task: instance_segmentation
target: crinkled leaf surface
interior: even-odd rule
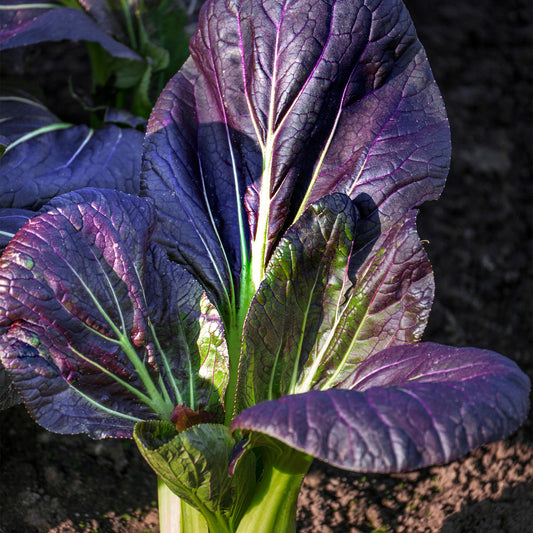
[[[263,433],[340,468],[357,471],[380,472],[403,471],[452,460],[485,443],[503,438],[518,428],[526,418],[528,412],[530,384],[528,377],[509,359],[490,351],[472,348],[456,348],[430,343],[393,347],[374,355],[361,364],[352,377],[351,389],[332,389],[287,396],[252,406],[238,415],[232,425],[232,430],[249,431]]]
[[[252,457],[248,454],[235,470],[231,478],[228,473],[228,467],[235,442],[226,426],[219,424],[199,424],[178,434],[172,425],[164,422],[149,421],[136,424],[134,432],[134,438],[143,456],[155,471],[176,494],[194,507],[205,511],[213,517],[219,514],[232,515],[231,510],[236,508],[248,489],[249,476],[253,474],[254,464]]]
[[[384,233],[378,239],[362,245],[358,237],[358,213],[353,201],[346,195],[336,194],[325,197],[310,207],[286,233],[277,248],[268,266],[265,277],[251,304],[244,329],[240,372],[240,407],[315,388],[331,388],[343,383],[361,361],[392,345],[418,342],[425,327],[433,299],[434,289],[432,270],[416,231],[414,210]]]
[[[32,123],[31,111],[35,106],[11,99],[2,102],[4,110],[2,115],[7,115],[12,110],[13,125],[9,126],[8,133],[16,139],[0,159],[0,207],[5,208],[9,207],[36,210],[53,197],[71,191],[89,186],[114,189],[132,194],[139,194],[139,177],[143,134],[139,131],[110,124],[94,129],[81,125],[64,128],[39,134],[31,135],[31,123],[37,131],[42,125],[44,114],[37,113]],[[23,132],[16,132],[15,124],[19,124],[30,137],[25,140],[16,136]],[[53,125],[54,115],[50,115],[48,126]]]
[[[174,405],[186,403],[196,410],[201,403],[217,417],[223,416],[221,402],[227,378],[227,358],[221,322],[196,281],[182,268],[168,260],[165,251],[149,242],[154,222],[153,210],[147,201],[111,190],[84,189],[55,199],[46,213],[30,220],[9,243],[0,262],[0,357],[16,388],[34,417],[45,428],[62,433],[85,432],[95,437],[130,436],[136,421],[155,418],[169,419]]]
[[[64,40],[97,42],[113,56],[133,60],[142,61],[141,57],[135,52],[123,44],[117,41],[107,32],[108,28],[104,26],[100,27],[84,10],[65,7],[49,7],[53,2],[43,2],[39,0],[26,0],[22,2],[15,0],[4,0],[0,9],[0,50],[41,43],[48,41],[59,41]],[[42,7],[32,7],[33,3]]]
[[[242,258],[252,252],[252,275],[257,288],[267,260],[281,236],[304,207],[331,192],[344,192],[354,199],[371,198],[383,231],[402,218],[409,209],[440,194],[448,166],[450,152],[449,133],[444,107],[426,57],[404,5],[398,0],[371,1],[359,0],[234,1],[214,0],[205,3],[190,47],[192,57],[166,87],[154,109],[149,122],[145,148],[144,185],[146,194],[155,199],[161,224],[157,238],[215,294],[218,301],[228,301],[231,277],[236,286]]]

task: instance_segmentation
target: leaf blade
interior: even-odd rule
[[[374,356],[376,366],[380,366],[381,358],[398,361],[418,359],[419,373],[409,376],[409,371],[395,379],[386,375],[379,385],[359,390],[333,389],[288,396],[251,407],[236,417],[230,429],[262,433],[340,468],[362,472],[391,472],[409,470],[452,460],[483,444],[501,439],[516,430],[525,420],[529,407],[530,380],[512,361],[494,352],[472,348],[452,348],[427,342],[415,346],[395,347]],[[437,380],[431,375],[430,368],[440,370],[441,366],[446,370]],[[477,361],[477,366],[470,365],[470,359]]]
[[[179,433],[172,425],[160,422],[144,422],[136,425],[134,435],[137,446],[149,464],[175,494],[203,513],[211,525],[217,525],[217,519],[238,520],[242,500],[246,498],[254,463],[249,453],[238,466],[230,478],[228,468],[235,443],[227,427],[219,424],[199,424]]]
[[[112,37],[105,31],[86,13],[82,10],[68,7],[40,7],[32,8],[30,4],[41,4],[37,1],[28,0],[23,3],[28,7],[24,9],[16,8],[21,2],[11,1],[0,10],[0,50],[2,50],[49,41],[59,41],[66,39],[73,41],[87,41],[100,43],[112,56],[138,61],[143,60],[137,53]],[[13,9],[8,8],[12,5]]]
[[[140,149],[142,141],[142,132],[109,124],[95,130],[82,125],[41,134],[15,146],[6,152],[0,160],[0,186],[1,207],[38,210],[48,201],[61,194],[89,186],[111,188],[132,194],[139,194]]]
[[[432,269],[416,231],[416,213],[412,212],[373,241],[367,242],[359,235],[360,218],[354,202],[345,195],[336,194],[325,197],[311,206],[286,233],[270,261],[265,277],[250,306],[243,331],[243,348],[239,373],[239,404],[241,409],[259,402],[315,388],[325,389],[343,385],[344,381],[364,359],[392,345],[415,343],[420,340],[429,315],[434,292]]]
[[[86,189],[53,200],[48,212],[29,221],[9,244],[2,258],[0,289],[2,362],[27,406],[43,426],[59,432],[86,432],[96,437],[130,435],[135,421],[153,418],[169,418],[173,408],[182,399],[178,393],[188,394],[196,403],[201,402],[216,416],[223,417],[222,399],[226,384],[225,373],[227,358],[221,322],[214,311],[200,307],[203,291],[185,270],[167,260],[165,252],[150,243],[154,212],[147,201],[114,191]]]
[[[232,308],[230,294],[239,295],[239,276],[249,260],[253,286],[258,287],[267,264],[282,235],[309,204],[332,192],[344,192],[357,202],[363,218],[378,217],[383,230],[393,225],[415,206],[440,194],[449,163],[449,131],[444,107],[423,50],[403,3],[394,0],[378,3],[342,0],[320,3],[303,0],[295,2],[226,2],[214,0],[203,8],[197,31],[191,42],[191,58],[165,89],[152,114],[145,146],[144,191],[160,205],[161,242],[198,277],[219,302]],[[366,197],[372,200],[374,212],[366,212]],[[206,247],[215,252],[205,262]],[[223,272],[216,272],[216,265],[224,265]],[[376,230],[370,222],[367,231]]]

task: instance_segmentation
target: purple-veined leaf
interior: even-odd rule
[[[277,247],[267,268],[265,277],[251,303],[244,327],[240,372],[240,407],[314,388],[331,388],[343,383],[361,361],[390,346],[414,343],[420,340],[428,318],[434,294],[432,269],[417,234],[415,222],[416,212],[412,211],[382,234],[378,239],[364,244],[358,236],[358,212],[353,202],[347,195],[336,194],[325,197],[311,206],[286,233]]]
[[[433,301],[435,288],[432,268],[416,229],[416,210],[411,210],[402,219],[380,235],[378,239],[354,251],[350,261],[348,277],[354,280],[352,288],[334,315],[335,319],[323,331],[327,339],[322,350],[326,355],[319,368],[313,363],[306,366],[304,373],[314,370],[315,388],[344,387],[344,380],[361,361],[390,346],[412,344],[420,341],[428,320]],[[299,391],[303,391],[308,387],[301,387]]]
[[[141,56],[123,44],[117,41],[105,30],[109,29],[96,23],[84,10],[66,7],[50,2],[42,2],[38,0],[26,0],[22,2],[17,0],[5,0],[0,8],[0,50],[50,41],[60,41],[64,39],[74,41],[86,41],[98,43],[113,56],[142,62]]]
[[[36,213],[26,210],[9,208],[5,209],[0,208],[0,255],[19,229]],[[1,363],[0,364],[0,411],[22,402]]]
[[[219,417],[223,416],[221,400],[227,380],[227,358],[221,322],[196,281],[182,268],[168,260],[163,249],[149,242],[154,223],[153,208],[146,200],[110,190],[85,189],[53,200],[46,213],[31,219],[12,239],[0,260],[0,358],[21,397],[36,420],[47,429],[62,433],[85,432],[95,437],[130,436],[136,421],[156,418],[169,419],[174,405],[186,403],[196,409],[201,405]]]
[[[363,472],[389,472],[409,470],[452,460],[483,444],[503,438],[517,429],[524,421],[528,413],[530,384],[528,377],[510,360],[494,352],[473,348],[456,348],[430,343],[422,343],[415,345],[392,347],[371,357],[360,366],[353,376],[353,389],[333,389],[286,396],[256,405],[240,413],[232,423],[232,430],[264,434],[340,468]]]
[[[204,83],[197,75],[193,61],[188,60],[179,72],[169,83],[160,96],[150,118],[145,139],[141,185],[143,192],[153,199],[157,209],[159,223],[154,238],[166,247],[174,259],[185,265],[210,292],[219,307],[227,312],[234,306],[237,279],[242,267],[240,241],[243,217],[238,214],[242,207],[241,201],[235,201],[235,180],[242,178],[232,170],[236,158],[227,150],[226,129],[223,122],[212,122],[200,123],[197,113],[207,112],[196,103],[195,91]],[[250,157],[246,163],[251,166],[255,163]],[[261,160],[256,158],[255,165],[259,168]],[[240,183],[236,189],[244,189],[244,184]]]
[[[448,167],[450,148],[448,125],[442,100],[406,9],[400,1],[331,0],[317,3],[309,0],[261,2],[213,0],[204,5],[191,46],[191,58],[166,87],[152,113],[147,132],[143,181],[146,194],[155,199],[161,226],[157,238],[209,288],[219,301],[227,302],[238,282],[236,269],[248,264],[256,288],[262,279],[266,263],[281,236],[307,205],[332,192],[344,192],[354,199],[370,197],[379,214],[381,229],[386,230],[411,208],[440,194]]]

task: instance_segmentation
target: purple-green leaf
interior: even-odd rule
[[[219,302],[230,302],[242,267],[250,268],[254,286],[258,287],[268,260],[282,235],[309,204],[332,192],[343,192],[362,205],[364,218],[373,214],[365,209],[370,197],[383,231],[402,218],[409,209],[441,194],[450,156],[449,130],[444,107],[424,52],[407,11],[400,1],[332,0],[318,3],[310,0],[262,2],[211,0],[204,6],[191,47],[191,58],[166,87],[154,109],[147,130],[143,180],[146,194],[155,199],[161,224],[157,238],[211,290]]]
[[[135,52],[123,44],[117,41],[107,32],[109,28],[100,25],[82,10],[44,2],[37,0],[26,0],[22,2],[15,0],[6,0],[0,8],[0,50],[7,49],[50,41],[59,41],[64,40],[97,42],[113,56],[133,60],[142,61],[141,57]],[[34,8],[33,4],[38,4]]]
[[[256,432],[275,438],[292,447],[343,469],[365,472],[389,472],[409,470],[452,460],[483,444],[503,438],[517,429],[525,420],[529,406],[530,383],[528,377],[510,360],[494,352],[473,348],[456,348],[430,343],[422,343],[415,345],[394,347],[374,355],[368,359],[354,372],[351,389],[333,389],[286,396],[250,407],[236,417],[231,427],[233,431]]]
[[[336,194],[324,198],[311,206],[286,233],[275,251],[266,271],[266,275],[250,306],[243,333],[243,350],[240,369],[240,408],[284,395],[316,388],[331,388],[343,383],[361,361],[390,346],[419,342],[427,321],[434,294],[432,270],[416,231],[414,211],[374,240],[363,245],[358,234],[358,212],[352,200],[346,195]]]
[[[157,418],[169,420],[174,405],[186,403],[196,410],[200,404],[219,418],[223,417],[222,399],[227,379],[227,358],[221,322],[196,281],[182,268],[167,260],[165,251],[149,242],[155,220],[152,207],[146,200],[109,190],[85,189],[53,200],[46,213],[31,219],[10,242],[0,260],[0,358],[21,397],[32,414],[42,426],[60,433],[87,433],[95,437],[130,436],[136,421]]]
[[[243,209],[241,202],[236,200],[234,178],[241,180],[240,174],[234,174],[232,168],[235,160],[228,148],[227,131],[223,121],[202,123],[196,113],[207,112],[199,107],[195,93],[199,91],[203,82],[198,76],[193,62],[189,59],[162,93],[150,117],[144,146],[142,182],[143,193],[152,198],[156,207],[159,224],[155,236],[156,240],[165,246],[173,258],[186,266],[193,274],[211,293],[218,306],[229,311],[234,304],[236,295],[235,288],[242,264],[239,234],[241,229],[238,212]],[[261,163],[260,158],[256,158],[256,174]],[[244,190],[246,184],[238,183],[237,190]],[[246,165],[253,166],[254,162],[250,157]]]

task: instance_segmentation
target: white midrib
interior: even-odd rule
[[[251,273],[254,286],[258,288],[264,276],[267,246],[270,203],[270,196],[272,177],[272,157],[275,135],[269,132],[263,155],[263,170],[262,174],[258,217],[255,237],[251,247],[252,251],[251,255],[252,261]]]
[[[5,6],[0,6],[0,10],[11,10],[32,9],[47,9],[58,8],[63,7],[57,4],[47,3],[26,4],[22,3],[23,4],[13,4]]]
[[[3,155],[18,145],[42,134],[62,129],[66,129],[71,127],[74,125],[70,123],[59,122],[39,128],[28,133],[20,137],[16,140],[9,144],[6,148]],[[92,135],[92,130],[90,130],[90,135]],[[85,145],[86,141],[84,141],[83,146]],[[75,155],[79,152],[78,150]]]
[[[262,150],[263,166],[261,180],[260,201],[258,218],[255,237],[252,243],[252,279],[257,289],[264,276],[268,237],[268,228],[273,176],[272,175],[272,163],[274,144],[282,125],[295,107],[301,93],[293,101],[281,123],[274,130],[274,107],[278,70],[279,30],[276,37],[274,65],[271,84],[267,138],[265,144],[261,143],[256,124],[252,119],[258,140]],[[319,176],[323,163],[328,152],[342,115],[344,99],[346,95],[348,85],[346,84],[330,134],[319,156],[304,198],[296,215],[291,223],[298,219],[306,208],[312,190]],[[250,116],[253,117],[250,103],[247,97],[247,103],[250,110]]]
[[[255,237],[252,243],[251,266],[251,276],[255,287],[258,288],[264,276],[265,270],[266,255],[268,238],[268,230],[272,182],[272,168],[273,148],[277,134],[274,130],[274,108],[278,70],[278,64],[279,38],[280,32],[278,31],[276,35],[275,52],[271,84],[269,108],[267,138],[262,151],[263,167],[262,172],[258,218]]]

